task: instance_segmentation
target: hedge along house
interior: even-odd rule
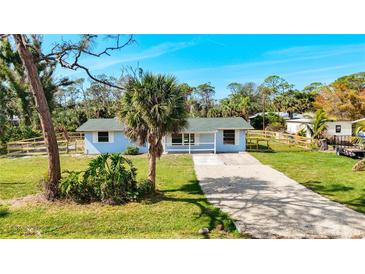
[[[220,152],[241,152],[246,150],[246,131],[253,128],[242,118],[234,117],[236,118],[189,118],[187,125],[181,132],[166,135],[163,139],[164,153],[176,153],[211,152],[215,153]],[[122,152],[129,146],[137,146],[126,137],[123,133],[124,126],[118,119],[90,119],[76,130],[85,133],[85,154],[116,153]],[[141,153],[149,151],[147,145],[143,146],[138,146]]]

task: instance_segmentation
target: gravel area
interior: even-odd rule
[[[248,233],[256,238],[365,238],[365,215],[352,210],[343,205],[332,201],[306,188],[277,170],[262,164],[255,158],[246,152],[239,154],[194,154],[193,157],[195,170],[202,189],[210,202],[220,208],[234,219],[239,230],[243,233]]]

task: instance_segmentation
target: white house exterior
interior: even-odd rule
[[[244,118],[190,118],[185,129],[183,131],[173,134],[169,134],[163,138],[164,153],[176,153],[211,152],[215,153],[220,152],[240,152],[246,150],[246,131],[253,128],[243,119]],[[85,154],[118,153],[122,152],[129,146],[137,146],[127,138],[123,133],[124,126],[117,118],[112,119],[90,119],[76,130],[85,133]],[[147,145],[143,146],[138,146],[141,153],[149,151]]]
[[[299,132],[300,130],[305,129],[307,137],[310,137],[310,132],[306,129],[308,129],[307,126],[312,124],[312,119],[308,119],[302,118],[304,119],[296,119],[286,120],[286,132],[291,134],[295,134]]]
[[[327,128],[327,132],[326,132],[328,136],[351,136],[352,134],[352,126],[353,122],[351,121],[328,121],[330,122],[326,122]],[[303,129],[307,130],[307,137],[310,137],[310,133],[307,129],[308,124],[310,127],[312,124],[312,119],[293,119],[291,120],[287,120],[286,123],[286,130],[288,133],[295,134],[299,131]]]
[[[327,134],[331,136],[351,136],[352,134],[352,121],[336,121],[334,122],[327,122]]]

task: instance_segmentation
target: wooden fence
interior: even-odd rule
[[[35,138],[31,138],[7,143],[7,155],[10,156],[41,155],[46,154],[47,150],[43,137],[37,137]],[[62,134],[58,133],[57,136],[57,141],[60,154],[77,153],[84,153],[84,141],[82,133],[73,132],[68,134],[68,140]]]
[[[269,141],[274,141],[292,146],[295,146],[307,149],[310,149],[312,146],[313,140],[312,138],[304,137],[297,135],[290,134],[279,132],[270,131],[256,130],[248,130],[246,138],[247,145],[247,149],[258,149],[263,142],[268,148],[269,144]]]

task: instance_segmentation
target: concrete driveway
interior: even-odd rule
[[[241,154],[194,154],[193,159],[197,176],[203,191],[210,202],[220,208],[234,219],[241,232],[250,234],[256,238],[360,238],[365,237],[365,215],[354,211],[338,203],[333,202],[306,188],[277,170],[262,164],[248,153]]]

